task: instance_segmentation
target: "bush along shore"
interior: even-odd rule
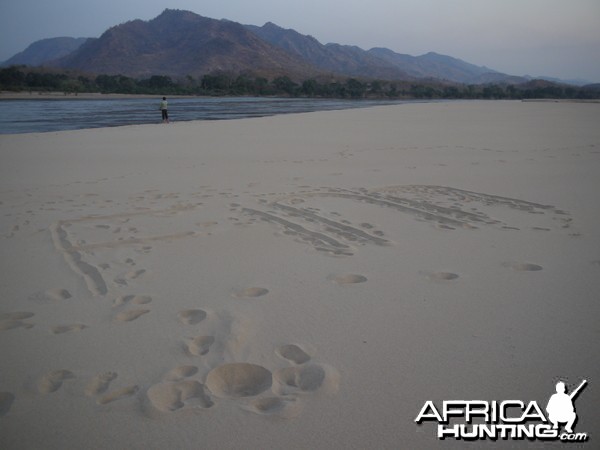
[[[15,92],[61,92],[65,95],[94,92],[107,94],[230,96],[281,96],[315,98],[382,99],[386,98],[395,99],[600,99],[600,85],[576,86],[555,83],[543,80],[534,80],[520,84],[492,84],[478,85],[452,84],[434,80],[402,81],[366,80],[351,78],[309,79],[301,81],[295,81],[285,75],[270,79],[248,75],[234,75],[225,73],[209,74],[199,77],[188,76],[183,79],[175,80],[168,76],[156,75],[143,79],[138,79],[121,75],[91,75],[68,71],[20,66],[0,69],[0,90]]]

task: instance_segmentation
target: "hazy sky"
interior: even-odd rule
[[[482,65],[513,75],[543,75],[564,78],[581,78],[600,83],[600,0],[293,0],[0,0],[0,62],[7,59],[39,39],[62,36],[81,37],[98,37],[109,27],[137,18],[148,20],[157,16],[166,8],[189,10],[201,15],[218,19],[225,18],[246,24],[261,25],[269,21],[313,36],[323,43],[333,42],[356,45],[362,48],[387,47],[397,52],[418,55],[433,51],[462,59],[473,64]]]

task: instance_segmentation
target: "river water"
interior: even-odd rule
[[[161,114],[159,110],[160,96],[155,99],[143,98],[121,99],[10,99],[0,100],[0,134],[43,132],[142,124],[161,123]],[[172,122],[199,120],[221,120],[269,116],[281,114],[356,108],[396,103],[401,103],[397,101],[345,100],[331,99],[250,98],[246,97],[237,98],[225,97],[213,98],[200,97],[196,98],[177,98],[169,99],[169,117]]]

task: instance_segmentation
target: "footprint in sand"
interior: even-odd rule
[[[185,407],[198,408],[211,408],[214,404],[210,397],[207,393],[203,384],[195,380],[183,380],[183,381],[159,383],[149,388],[147,392],[148,397],[154,407],[163,412],[170,412],[178,410]]]
[[[208,353],[211,345],[215,342],[215,338],[212,336],[198,336],[191,339],[191,340],[187,345],[188,352],[192,355],[198,356],[202,356]]]
[[[543,270],[543,267],[539,265],[531,263],[513,262],[508,262],[503,264],[504,267],[507,267],[512,269],[516,271],[539,271]]]
[[[203,310],[199,309],[189,309],[191,310],[186,310],[178,312],[178,318],[181,323],[189,325],[193,325],[198,323],[202,321],[207,317],[207,313]]]
[[[190,377],[194,375],[198,372],[198,367],[190,365],[182,365],[184,366],[179,366],[169,371],[165,377],[165,381],[180,381],[186,378]]]
[[[137,393],[139,388],[136,384],[131,386],[125,387],[111,392],[97,399],[97,404],[104,405],[110,403],[117,400],[131,396]]]
[[[132,303],[138,305],[148,304],[152,302],[152,298],[151,296],[143,295],[135,295],[131,300]]]
[[[53,289],[45,290],[44,295],[53,300],[65,300],[71,298],[72,296],[68,290],[60,288],[57,288]]]
[[[60,288],[56,288],[52,289],[49,289],[45,291],[36,293],[30,296],[29,299],[40,303],[49,301],[60,301],[68,299],[72,297],[72,296],[68,290]]]
[[[63,325],[55,326],[50,329],[53,334],[62,334],[66,333],[82,331],[83,329],[87,328],[87,326],[83,324],[73,324],[69,325]]]
[[[455,273],[449,272],[436,272],[428,274],[428,277],[433,280],[448,281],[454,280],[460,277],[459,276],[459,275]]]
[[[38,388],[41,393],[46,394],[54,392],[58,390],[62,385],[63,381],[75,378],[75,375],[69,370],[62,369],[60,370],[55,370],[47,373],[39,380],[38,384]]]
[[[116,298],[113,302],[113,307],[121,306],[131,302],[132,303],[137,305],[148,304],[152,302],[152,297],[147,295],[126,295],[124,296],[120,296]]]
[[[217,367],[209,372],[206,379],[206,386],[212,394],[218,397],[225,398],[235,398],[256,396],[272,387],[272,373],[264,367],[258,365],[247,363],[228,363]]]
[[[0,417],[3,416],[8,413],[14,401],[15,397],[12,393],[8,392],[0,392]]]
[[[303,349],[298,346],[294,344],[288,344],[280,347],[276,350],[276,354],[282,358],[295,364],[302,364],[309,361],[311,358]]]
[[[123,311],[114,316],[117,321],[125,322],[129,322],[137,319],[143,315],[150,312],[150,310],[144,309],[138,309],[134,310]]]
[[[105,372],[95,376],[90,382],[85,389],[85,394],[88,396],[95,396],[102,393],[106,392],[111,382],[117,377],[117,373],[113,372]]]
[[[132,280],[136,279],[142,275],[147,271],[143,269],[138,269],[140,270],[135,270],[128,272],[125,276],[127,279]]]
[[[365,276],[357,274],[347,274],[345,275],[330,275],[328,278],[329,280],[341,285],[346,284],[354,284],[366,282],[367,278]]]
[[[266,295],[269,291],[268,289],[259,287],[252,287],[237,291],[233,294],[234,297],[239,298],[248,297],[253,298],[260,297]]]
[[[5,331],[18,328],[22,328],[29,329],[35,325],[23,321],[34,316],[34,313],[28,312],[12,312],[10,313],[6,313],[0,314],[0,331]]]

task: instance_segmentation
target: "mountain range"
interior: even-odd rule
[[[504,74],[484,66],[478,66],[452,57],[431,52],[420,56],[401,54],[385,48],[374,48],[367,51],[355,46],[336,44],[322,44],[315,38],[290,29],[285,29],[269,22],[262,26],[244,25],[232,21],[207,18],[188,11],[168,9],[150,21],[134,20],[110,28],[98,38],[56,38],[37,41],[22,52],[3,62],[3,66],[15,65],[44,66],[78,70],[90,73],[115,75],[119,74],[139,78],[155,75],[165,75],[178,78],[221,72],[269,77],[288,76],[293,79],[351,77],[391,80],[410,80],[427,79],[466,84],[501,83],[523,83],[528,79]]]

